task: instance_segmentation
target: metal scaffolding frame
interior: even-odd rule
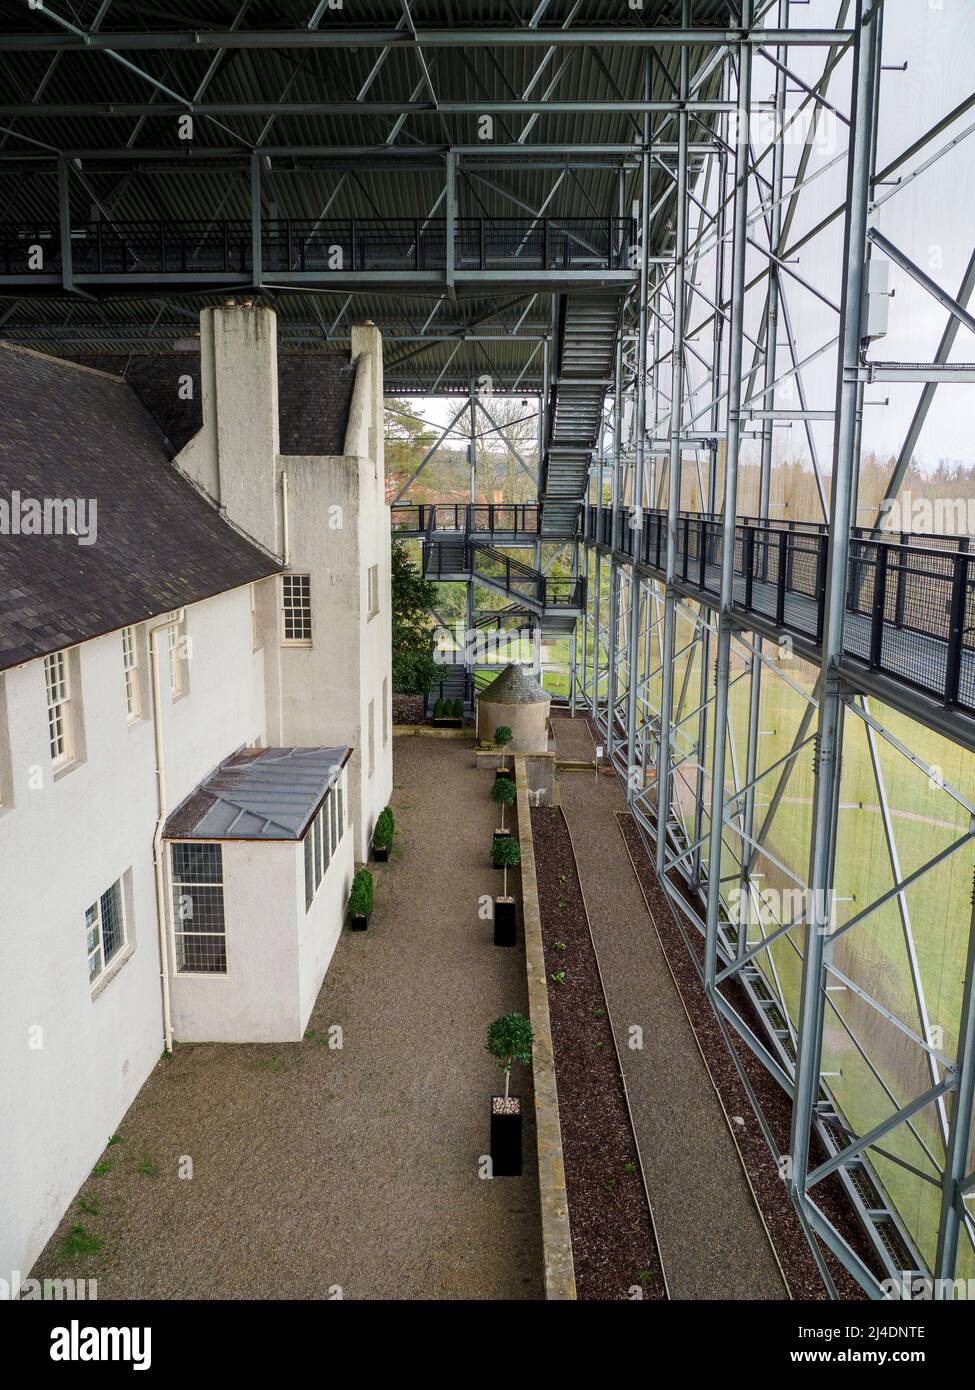
[[[730,129],[727,100],[715,121],[713,150],[692,172],[685,150],[691,118],[680,109],[663,124],[679,155],[649,154],[671,171],[672,261],[641,282],[636,353],[626,354],[606,425],[613,442],[594,466],[585,526],[591,593],[576,682],[654,856],[657,876],[684,925],[703,938],[701,978],[727,1038],[734,1032],[790,1095],[792,1120],[787,1153],[763,1127],[810,1242],[820,1241],[875,1299],[919,1276],[952,1279],[960,1241],[975,1247],[971,1166],[975,936],[969,937],[956,1056],[944,1056],[929,1017],[906,890],[951,856],[972,849],[975,823],[908,874],[902,869],[879,748],[885,745],[923,771],[923,762],[871,709],[868,679],[846,658],[844,643],[864,387],[874,380],[918,380],[925,389],[887,491],[895,496],[924,421],[959,326],[970,327],[971,268],[954,299],[868,223],[872,207],[894,195],[881,187],[902,159],[878,171],[875,156],[883,6],[864,0],[839,5],[848,33],[826,52],[821,81],[801,81],[789,65],[788,5],[776,5],[779,31],[762,44],[731,42],[722,59],[726,92],[735,96],[737,127]],[[828,528],[825,618],[813,689],[791,679],[775,648],[783,634],[774,621],[757,628],[744,613],[735,587],[739,464],[744,440],[754,441],[760,457],[758,523],[768,521],[773,428],[792,420],[804,429]],[[793,268],[793,255],[813,234],[789,241],[798,198],[809,181],[810,137],[785,189],[786,87],[817,112],[834,112],[846,133],[847,198],[812,233],[842,218],[841,298],[835,302]],[[891,889],[838,922],[837,835],[845,725],[851,718],[864,729],[890,863]],[[869,365],[864,321],[867,266],[880,252],[902,268],[947,310],[948,322],[934,363]],[[897,906],[917,1016],[904,1020],[841,970],[833,952],[843,936],[889,902]],[[927,1160],[918,1177],[940,1190],[936,1256],[925,1261],[869,1161],[876,1153],[910,1168],[884,1145],[903,1125]],[[840,991],[851,994],[911,1040],[927,1070],[928,1085],[911,1098],[896,1094],[834,1001]],[[868,1134],[855,1133],[833,1097],[822,1059],[826,1027],[839,1028],[889,1100],[889,1112]],[[719,516],[720,593],[701,603],[678,571],[678,530],[690,454],[703,513]],[[807,876],[774,856],[767,841],[794,768],[812,750],[815,771]],[[789,752],[767,765],[761,751],[762,689],[782,680],[806,703]],[[839,333],[803,361],[798,354],[789,308],[790,281],[814,294],[836,312]],[[816,1186],[832,1173],[840,1177],[873,1247],[868,1261],[825,1216]],[[777,137],[758,155],[750,137],[752,72],[759,61],[773,68]],[[665,556],[656,575],[639,562],[640,546],[620,540],[620,527],[645,525],[648,507],[666,507]],[[834,407],[811,410],[803,370],[830,349],[836,352]],[[802,906],[777,918],[756,882],[761,862],[794,884]],[[776,950],[787,942],[801,968],[801,1005],[796,1019],[787,1010]],[[967,737],[908,693],[901,705],[918,724],[967,742]],[[743,765],[732,722],[731,692],[740,681],[749,684]],[[833,422],[833,465],[824,481],[811,422]],[[777,1024],[757,1031],[727,997],[730,985],[741,986],[757,1017]],[[845,49],[852,50],[846,95],[827,98],[833,72]],[[746,293],[765,286],[759,325],[745,317]],[[759,825],[756,792],[772,785],[775,790]],[[924,1110],[935,1117],[938,1144],[916,1122]],[[745,257],[753,249],[766,266],[749,281]],[[966,795],[941,783],[944,794],[970,813]],[[709,252],[712,284],[701,281],[702,252]],[[682,60],[678,97],[692,89]],[[748,29],[754,8],[745,0],[741,23]],[[923,148],[944,128],[941,122],[917,144]],[[792,361],[786,372],[778,365],[783,348]],[[689,814],[674,804],[693,795]]]
[[[854,523],[866,387],[877,382],[916,382],[924,388],[883,498],[896,497],[937,390],[975,381],[975,364],[950,361],[959,329],[974,330],[975,252],[953,296],[873,223],[873,214],[975,129],[938,141],[975,103],[974,93],[880,168],[877,151],[884,0],[835,0],[835,25],[811,28],[788,0],[686,0],[608,19],[598,2],[534,0],[489,26],[417,24],[408,1],[364,0],[360,27],[325,24],[320,3],[302,28],[249,29],[245,15],[188,28],[137,29],[130,0],[75,4],[70,21],[49,2],[0,37],[0,59],[22,82],[0,106],[0,184],[12,217],[31,227],[43,216],[58,253],[48,271],[0,273],[0,331],[17,341],[67,350],[160,344],[185,334],[202,298],[248,291],[298,309],[281,319],[282,335],[305,345],[347,343],[352,314],[369,312],[385,331],[388,385],[399,394],[454,394],[452,422],[397,494],[400,504],[459,422],[470,455],[469,503],[475,505],[478,422],[504,436],[476,379],[485,374],[494,393],[538,395],[540,468],[559,383],[558,296],[610,283],[629,294],[579,532],[551,540],[586,581],[586,604],[571,643],[571,711],[586,709],[620,778],[746,1089],[753,1094],[735,1045],[756,1057],[791,1100],[791,1133],[784,1151],[756,1101],[757,1115],[828,1288],[827,1250],[873,1298],[919,1275],[949,1280],[975,1249],[975,1177],[971,1159],[975,1069],[975,917],[968,938],[956,1049],[949,1056],[930,1016],[908,891],[945,862],[974,849],[975,803],[931,766],[877,704],[971,749],[968,717],[905,686],[895,691],[847,650],[848,591],[867,582]],[[227,179],[244,243],[239,271],[127,269],[124,276],[75,266],[76,233],[146,216],[136,182]],[[825,603],[815,641],[799,638],[777,612],[749,612],[736,585],[745,543],[748,581],[778,564],[768,537],[775,429],[788,424],[804,437],[827,541],[818,550]],[[844,746],[855,734],[864,739],[888,861],[890,888],[838,913],[837,847]],[[397,217],[405,179],[426,180],[427,202],[411,209],[410,267],[367,269],[351,266],[271,269],[287,222],[286,245],[356,214],[385,226]],[[874,360],[866,331],[872,265],[896,264],[947,316],[932,362]],[[961,834],[908,868],[898,842],[885,758],[931,781],[965,820]],[[846,970],[837,944],[888,904],[896,911],[913,1011],[905,1019]],[[879,1123],[858,1134],[823,1069],[826,1032],[836,1032],[889,1104]],[[899,1095],[837,1000],[843,995],[885,1022],[916,1055],[925,1085],[914,1096]],[[877,1157],[908,1170],[938,1193],[937,1249],[926,1258],[879,1175]],[[786,863],[771,842],[796,773],[812,756],[814,776],[805,873]],[[515,257],[540,225],[560,220],[557,265],[546,230],[537,264],[492,264],[483,246],[503,218],[521,219]],[[248,51],[294,51],[295,71],[271,94],[247,80],[217,96],[231,57],[246,64]],[[355,53],[365,66],[329,100],[291,92],[302,62]],[[687,578],[686,490],[713,530],[696,532],[721,578],[712,592]],[[779,691],[800,709],[786,753],[768,760],[762,749],[764,711]],[[844,234],[835,288],[815,282],[796,255],[831,228]],[[64,53],[125,83],[120,100],[107,104],[96,79],[87,91],[58,90]],[[840,1182],[869,1249],[827,1219],[816,1189],[828,1177]],[[610,230],[599,269],[573,217],[634,224],[626,252]],[[756,525],[740,537],[740,464],[746,446],[759,457]],[[793,318],[800,295],[828,313],[831,331],[800,354]],[[957,562],[948,623],[955,639],[965,626],[968,572]],[[815,203],[823,176],[845,165],[846,197],[822,211]],[[663,513],[659,567],[641,562],[640,531]],[[162,121],[198,121],[192,152],[161,140]],[[799,907],[772,904],[759,882],[769,868],[798,894]],[[842,138],[835,158],[814,159],[816,131],[828,119]],[[304,181],[308,199],[282,220],[276,189]],[[811,368],[835,358],[833,402],[818,397]],[[462,221],[479,219],[480,259],[465,264]],[[543,571],[542,538],[526,531],[498,543],[533,547],[535,572]],[[919,1155],[915,1166],[889,1148],[898,1131],[911,1135]],[[381,206],[363,180],[387,174],[396,191]],[[786,968],[801,979],[799,1011],[787,1007]],[[818,77],[797,72],[796,49],[821,63]],[[816,425],[832,426],[832,459],[822,459]],[[420,235],[437,236],[438,253],[423,263]],[[472,626],[474,579],[466,580],[468,627]],[[484,117],[496,123],[489,142],[475,129]],[[599,75],[582,90],[584,58]],[[226,227],[225,190],[212,216]],[[440,55],[457,64],[452,88]],[[331,144],[321,120],[341,123]],[[337,176],[325,197],[316,181]]]

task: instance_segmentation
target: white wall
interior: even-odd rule
[[[28,1270],[157,1060],[163,1048],[160,973],[152,849],[156,813],[155,764],[151,718],[127,724],[119,632],[86,643],[77,650],[85,724],[85,760],[52,779],[43,662],[34,661],[4,673],[14,801],[0,816],[0,1123],[4,1151],[0,1219],[0,1278]],[[162,706],[171,807],[236,747],[263,736],[263,653],[251,651],[248,590],[244,588],[189,608],[186,629],[192,641],[187,695],[171,704],[164,688]],[[124,874],[131,886],[127,927],[131,946],[89,990],[84,919],[85,909]]]
[[[284,456],[278,459],[279,470],[287,473],[290,569],[311,575],[312,647],[282,647],[279,662],[282,743],[291,744],[342,743],[354,749],[348,772],[356,858],[366,861],[374,823],[392,792],[390,551],[391,547],[389,507],[386,503],[383,446],[382,345],[378,331],[370,326],[354,327],[352,347],[357,369],[343,456]],[[378,573],[379,612],[369,616],[369,570],[376,565]],[[368,712],[371,701],[374,708],[374,761],[370,772],[368,749]]]
[[[284,544],[279,472],[287,467],[291,486],[292,571],[312,574],[314,646],[306,651],[280,646],[280,578],[257,585],[261,645],[252,648],[249,585],[188,608],[185,692],[170,702],[165,640],[160,640],[167,805],[169,811],[235,749],[251,743],[352,746],[348,783],[350,828],[306,918],[300,846],[228,846],[225,876],[231,973],[226,980],[175,980],[178,1037],[301,1036],[341,927],[355,855],[366,859],[372,828],[392,789],[389,514],[384,497],[381,341],[371,325],[352,332],[357,374],[343,457],[287,460],[278,455],[275,320],[271,310],[205,310],[201,325],[204,427],[178,458],[178,466],[224,508],[228,521],[279,555]],[[156,817],[155,760],[151,717],[127,724],[119,632],[76,648],[81,687],[73,695],[84,712],[83,760],[52,779],[43,664],[37,660],[3,674],[8,737],[0,739],[0,777],[13,788],[13,805],[0,806],[0,1127],[5,1147],[0,1208],[0,1278],[17,1269],[25,1275],[162,1052],[163,1037],[152,841]],[[129,944],[92,991],[88,986],[84,910],[123,875],[127,892]],[[215,1018],[201,1022],[202,988],[225,992]],[[368,618],[368,570],[379,565],[379,613]],[[375,769],[369,773],[366,744],[369,702],[375,709]],[[329,531],[326,523],[332,501],[343,507],[343,526]],[[259,965],[264,1013],[244,965]],[[270,977],[278,1000],[269,1023],[266,1005]]]
[[[223,841],[222,845],[224,905],[227,928],[227,973],[222,975],[172,975],[172,999],[175,1036],[184,1042],[272,1042],[301,1040],[338,939],[353,872],[352,835],[347,827],[306,913],[303,846],[300,842]]]
[[[287,474],[289,570],[311,576],[313,639],[311,648],[280,644],[280,580],[276,581],[276,601],[265,617],[278,625],[277,637],[268,634],[265,692],[270,741],[285,746],[348,745],[354,750],[348,777],[356,857],[366,860],[373,826],[392,792],[392,716],[389,510],[385,500],[382,347],[380,332],[371,324],[356,325],[352,333],[352,357],[357,369],[342,455],[333,457],[278,455],[278,411],[275,313],[265,305],[205,309],[201,317],[201,371],[204,425],[178,456],[175,463],[222,505],[229,520],[269,549],[283,556],[285,539],[282,474]],[[375,564],[379,571],[380,612],[368,617],[368,571]],[[374,704],[375,742],[374,770],[370,774],[367,743],[369,702]]]

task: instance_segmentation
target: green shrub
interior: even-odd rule
[[[510,727],[504,725],[496,727],[494,735],[494,743],[498,748],[502,748],[509,744],[513,738],[513,733]]]
[[[388,806],[380,813],[375,825],[372,838],[372,843],[375,848],[382,849],[389,848],[392,843],[395,825],[392,809]]]
[[[442,698],[438,698],[435,703],[433,713],[433,719],[441,719],[445,717],[444,712],[444,702]]]
[[[513,836],[509,835],[494,840],[492,844],[492,860],[495,867],[515,867],[521,863],[520,844]]]
[[[491,786],[490,795],[491,799],[494,803],[509,806],[516,800],[517,792],[515,783],[508,777],[495,779]]]
[[[348,901],[348,910],[351,916],[368,916],[372,909],[374,893],[374,884],[373,877],[370,871],[366,869],[360,869],[354,876],[351,890]]]
[[[452,709],[453,717],[462,720],[464,712],[463,701],[461,698],[455,698],[452,704]]]

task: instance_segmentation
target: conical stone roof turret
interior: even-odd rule
[[[529,667],[512,662],[501,672],[493,682],[480,693],[480,698],[492,704],[502,704],[523,705],[543,703],[550,703],[551,697],[536,680]]]

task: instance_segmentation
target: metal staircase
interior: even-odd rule
[[[542,535],[563,536],[574,535],[579,508],[586,494],[591,456],[598,442],[604,400],[614,381],[617,339],[620,331],[626,289],[605,289],[598,292],[573,291],[560,298],[557,375],[552,387],[549,415],[549,434],[541,471]]]
[[[521,607],[542,618],[545,622],[563,619],[568,623],[568,631],[582,612],[585,599],[585,581],[581,578],[571,579],[552,578],[493,546],[468,540],[446,540],[436,537],[423,546],[423,573],[427,579],[437,582],[464,582],[471,580],[516,601]]]

